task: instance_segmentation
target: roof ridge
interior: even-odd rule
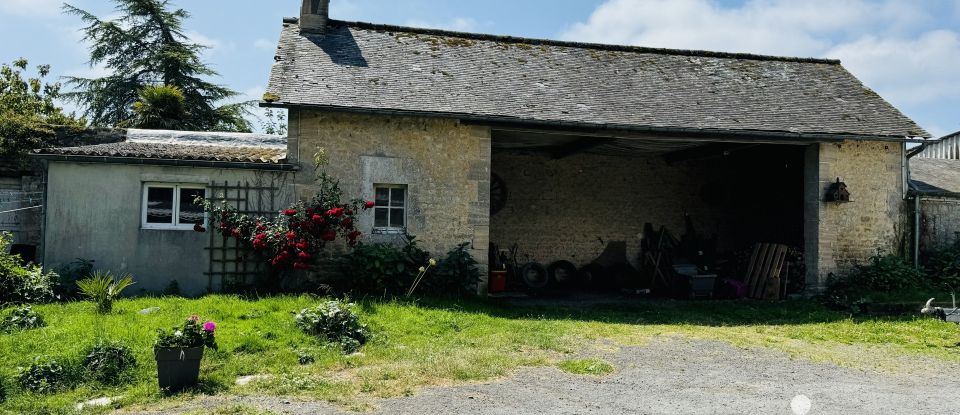
[[[330,19],[328,25],[339,25],[363,29],[414,33],[428,35],[455,37],[473,40],[484,40],[511,43],[522,43],[534,45],[557,46],[599,50],[670,55],[753,60],[827,64],[838,65],[842,62],[837,59],[767,55],[745,53],[663,48],[582,42],[488,34],[415,27],[354,21],[349,21]],[[298,24],[298,19],[286,17],[284,23]]]

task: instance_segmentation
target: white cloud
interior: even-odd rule
[[[844,66],[868,85],[875,85],[882,90],[884,96],[898,103],[911,104],[936,101],[943,98],[960,96],[960,37],[955,31],[937,30],[924,33],[915,38],[907,39],[866,36],[855,41],[838,45],[829,50],[824,55],[841,59]]]
[[[838,57],[848,69],[868,85],[896,105],[931,103],[950,97],[960,97],[960,37],[956,31],[920,29],[929,26],[932,18],[929,4],[904,0],[867,1],[863,0],[750,0],[736,7],[724,7],[712,0],[609,0],[596,8],[586,22],[574,24],[560,36],[569,40],[687,49],[699,49],[779,55]]]
[[[709,0],[610,0],[598,7],[585,23],[577,23],[563,34],[562,38],[605,43],[633,44],[656,47],[717,50],[777,54],[811,55],[830,47],[832,37],[856,34],[871,23],[881,21],[890,26],[902,26],[925,18],[925,13],[905,13],[899,3],[892,1],[881,5],[859,1],[812,0],[808,1],[750,1],[737,8],[724,8]]]
[[[0,14],[8,14],[26,17],[47,17],[60,14],[61,10],[62,0],[0,0]]]

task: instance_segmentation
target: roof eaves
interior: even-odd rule
[[[282,161],[270,162],[236,161],[189,159],[180,159],[137,157],[109,156],[45,153],[41,152],[29,155],[40,160],[55,161],[63,161],[85,163],[103,163],[112,164],[147,165],[223,168],[265,170],[294,171],[299,170],[299,166]]]

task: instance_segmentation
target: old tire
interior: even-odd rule
[[[521,269],[520,275],[522,280],[527,287],[536,290],[541,290],[547,287],[550,282],[549,274],[544,266],[536,262],[532,262],[524,265]]]
[[[559,285],[570,285],[574,283],[578,280],[578,272],[576,266],[571,262],[563,260],[552,262],[547,269],[550,279]]]
[[[589,263],[579,269],[580,280],[580,284],[583,288],[590,289],[600,289],[605,285],[608,275],[606,268],[599,264],[595,263]]]

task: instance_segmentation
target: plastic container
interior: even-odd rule
[[[505,291],[506,287],[506,281],[507,271],[504,270],[500,271],[490,271],[489,273],[488,288],[490,293],[497,293]]]

